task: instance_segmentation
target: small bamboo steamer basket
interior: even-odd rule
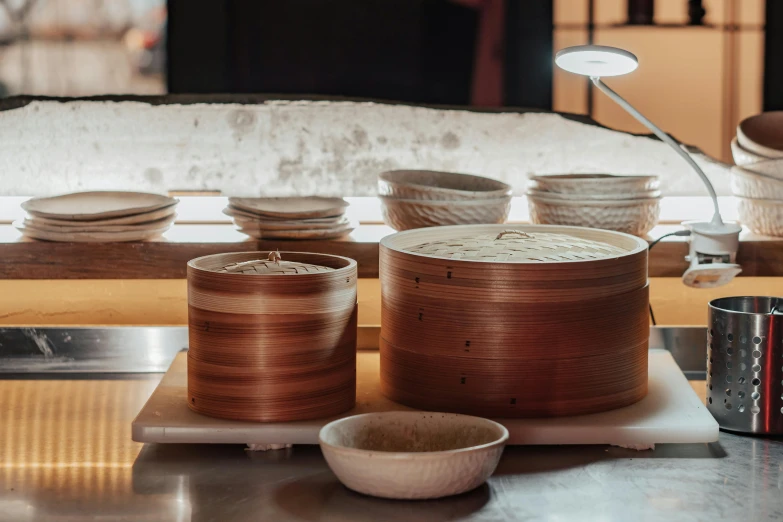
[[[640,238],[616,232],[575,227],[528,225],[509,232],[504,225],[473,225],[414,230],[388,236],[381,241],[380,260],[382,290],[381,389],[388,398],[416,408],[503,417],[555,416],[585,414],[626,406],[643,398],[647,391],[648,308],[647,243]]]
[[[188,404],[193,411],[213,417],[260,422],[282,422],[334,416],[355,406],[357,310],[357,263],[351,259],[332,255],[290,252],[245,252],[206,256],[189,261],[187,270],[189,315]]]

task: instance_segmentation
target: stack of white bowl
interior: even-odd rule
[[[344,215],[349,204],[341,198],[314,197],[305,197],[229,198],[229,206],[222,212],[232,217],[238,229],[245,234],[258,239],[335,239],[350,234],[356,226]]]
[[[156,238],[169,229],[176,217],[177,199],[157,194],[114,191],[96,191],[75,193],[51,197],[33,198],[21,204],[27,215],[24,220],[15,223],[16,228],[26,237],[43,240],[63,242],[115,242],[138,241]]]
[[[505,222],[509,213],[512,194],[511,186],[496,180],[474,175],[422,170],[397,170],[385,172],[379,175],[378,184],[379,196],[382,202],[383,219],[387,225],[399,231],[436,226],[475,224],[501,224]]]
[[[739,200],[738,212],[740,221],[755,233],[773,236],[783,236],[783,111],[763,113],[743,120],[737,128],[737,136],[732,140],[731,147],[733,157],[737,166],[732,169],[732,191]]]
[[[660,200],[659,181],[657,176],[625,176],[605,174],[565,174],[555,175],[530,176],[527,193],[531,223],[590,227],[618,231],[640,236],[646,235],[658,222],[660,210]]]

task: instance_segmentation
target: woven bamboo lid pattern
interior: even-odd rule
[[[219,273],[230,273],[252,275],[286,275],[309,274],[333,271],[333,268],[319,265],[297,262],[283,261],[279,252],[270,252],[267,260],[251,260],[240,262],[229,263],[222,267],[212,270]]]
[[[508,262],[517,263],[536,263],[592,260],[605,259],[627,254],[627,250],[602,242],[577,237],[565,234],[532,232],[526,232],[514,230],[507,230],[497,234],[485,234],[428,242],[404,249],[412,253],[447,259]]]

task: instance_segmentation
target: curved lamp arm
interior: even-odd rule
[[[712,220],[713,224],[723,224],[717,200],[716,193],[713,186],[708,178],[688,153],[683,149],[681,145],[660,129],[625,100],[618,94],[601,81],[600,77],[591,77],[591,80],[596,87],[613,100],[647,128],[660,139],[674,149],[696,172],[699,175],[706,187],[712,200],[714,208],[714,214]]]

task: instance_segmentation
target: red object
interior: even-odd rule
[[[505,0],[453,0],[457,3],[476,9],[480,12],[480,17],[473,74],[471,97],[471,104],[479,106],[502,106],[504,102],[504,42]]]

